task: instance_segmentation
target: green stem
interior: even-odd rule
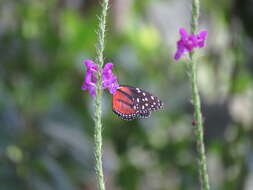
[[[97,45],[96,47],[97,53],[97,57],[96,61],[98,65],[97,80],[96,94],[95,105],[95,132],[94,136],[95,146],[95,156],[96,166],[95,166],[98,183],[98,189],[101,190],[105,190],[104,175],[103,176],[102,156],[102,120],[101,116],[102,112],[102,69],[104,61],[104,57],[103,55],[105,44],[106,19],[108,8],[108,0],[103,0],[102,7],[102,12],[100,17],[99,18],[99,24],[97,33],[98,39]]]
[[[190,76],[192,92],[192,102],[194,106],[194,119],[196,122],[195,130],[197,141],[197,148],[199,155],[199,173],[201,184],[201,189],[204,190],[208,190],[210,189],[209,182],[209,176],[208,178],[206,159],[204,142],[203,131],[203,122],[201,110],[201,105],[198,87],[197,84],[197,63],[195,59],[194,52],[193,50],[191,53],[190,51]],[[192,12],[191,31],[194,35],[195,34],[197,30],[199,13],[199,0],[193,0],[192,3]]]

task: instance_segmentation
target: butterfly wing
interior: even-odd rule
[[[150,93],[140,88],[132,87],[131,88],[131,89],[133,93],[134,108],[136,109],[136,112],[140,114],[140,117],[149,117],[151,112],[152,111],[161,109],[163,107],[163,103],[162,102],[158,97],[154,96]]]
[[[120,86],[117,90],[113,95],[112,104],[112,108],[114,112],[115,113],[123,119],[127,120],[131,120],[135,118],[136,118],[137,115],[135,110],[134,107],[134,103],[131,89],[125,86]]]
[[[163,105],[162,101],[157,97],[142,89],[126,85],[121,85],[114,95],[113,96],[113,111],[118,115],[124,119],[130,120],[135,118],[137,117],[142,118],[146,118],[150,116],[151,115],[151,111],[160,109],[164,106]]]

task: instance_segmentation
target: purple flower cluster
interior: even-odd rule
[[[177,60],[183,55],[185,51],[191,52],[194,48],[201,48],[205,46],[205,42],[208,32],[207,30],[203,30],[199,31],[196,35],[194,34],[190,34],[188,35],[186,30],[184,28],[180,28],[179,32],[181,37],[182,38],[178,41],[177,42],[177,50],[175,54],[174,59]]]
[[[117,83],[117,78],[112,72],[113,64],[111,63],[107,63],[104,67],[102,73],[102,85],[103,89],[104,89],[108,88],[110,93],[113,94],[114,94],[119,86],[118,81]]]
[[[85,74],[84,82],[82,86],[82,90],[88,90],[91,96],[96,96],[96,92],[97,74],[98,66],[91,60],[85,60],[84,63],[86,67],[86,76]],[[117,78],[112,72],[113,64],[111,63],[106,63],[102,71],[102,88],[104,89],[108,88],[110,93],[113,94],[114,94],[119,86],[118,81],[117,83]]]

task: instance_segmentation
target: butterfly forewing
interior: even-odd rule
[[[134,108],[134,104],[133,99],[132,92],[129,88],[122,86],[121,85],[113,95],[112,105],[113,109],[114,112],[122,118],[128,120],[134,119],[136,116],[136,112]]]
[[[113,111],[122,118],[125,119],[129,120],[133,119],[137,117],[142,118],[146,118],[150,116],[151,115],[151,111],[161,109],[163,106],[163,104],[159,98],[140,88],[125,85],[121,85],[118,90],[117,90],[113,96]]]
[[[133,97],[134,105],[136,106],[136,110],[140,112],[141,113],[146,113],[148,111],[158,110],[162,108],[163,107],[163,103],[161,101],[158,97],[154,96],[150,93],[140,88],[138,88],[132,87]]]

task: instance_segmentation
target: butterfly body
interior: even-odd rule
[[[160,109],[164,106],[162,102],[158,97],[154,96],[150,93],[140,88],[138,88],[126,85],[120,85],[119,87],[113,95],[112,100],[112,108],[114,112],[115,113],[123,119],[127,120],[131,120],[137,118],[146,118],[150,116],[151,115],[151,111]]]

